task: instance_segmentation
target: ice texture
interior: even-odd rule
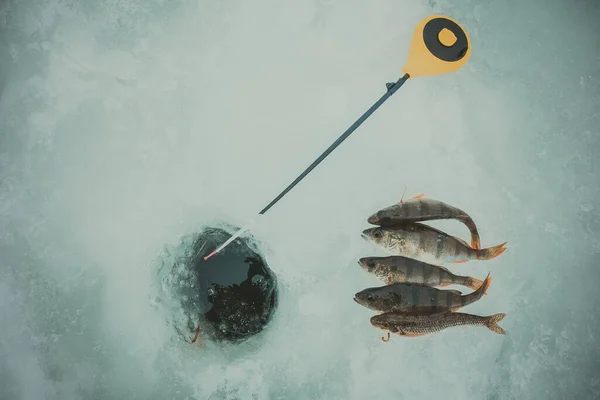
[[[599,293],[600,275],[600,114],[600,2],[588,0],[475,1],[343,0],[166,1],[162,0],[5,0],[0,3],[0,400],[140,399],[591,399],[600,397]],[[416,23],[434,13],[456,18],[470,34],[473,55],[464,68],[454,73],[410,80],[316,169],[254,225],[250,232],[265,244],[263,251],[279,280],[281,295],[277,313],[265,332],[238,346],[206,345],[202,350],[180,340],[166,321],[172,317],[157,303],[159,255],[206,224],[221,220],[242,227],[385,92],[385,83],[399,79]],[[481,328],[455,328],[424,338],[393,337],[387,344],[368,322],[373,313],[352,301],[355,292],[381,283],[357,266],[359,257],[383,254],[359,237],[370,214],[399,200],[406,183],[409,197],[421,193],[468,211],[478,225],[484,248],[508,241],[507,252],[493,260],[449,266],[456,273],[484,278],[489,270],[493,279],[488,295],[462,311],[483,315],[505,312],[506,337]],[[442,221],[431,224],[468,240],[468,230],[457,221]]]

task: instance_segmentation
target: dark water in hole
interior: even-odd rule
[[[176,300],[180,302],[186,320],[185,327],[179,326],[174,327],[186,341],[192,338],[197,326],[200,325],[202,334],[212,340],[240,341],[258,333],[264,329],[271,320],[277,305],[277,280],[264,259],[257,251],[249,238],[239,238],[230,244],[220,253],[205,261],[203,257],[230,238],[231,234],[221,228],[206,228],[186,243],[182,244],[184,256],[176,260],[169,278]]]

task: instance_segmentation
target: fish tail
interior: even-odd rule
[[[461,306],[463,307],[472,303],[480,299],[484,295],[486,294],[488,290],[492,280],[489,272],[487,277],[477,289],[477,290],[467,295],[461,297]]]
[[[492,247],[484,249],[475,249],[476,255],[477,260],[490,260],[497,257],[506,251],[505,244],[506,246],[507,242],[502,243],[502,244]]]
[[[499,322],[506,317],[506,313],[498,313],[487,317],[486,324],[487,327],[492,331],[499,334],[505,335],[507,333],[506,332],[503,328],[498,325],[498,321]]]
[[[483,282],[481,286],[478,288],[476,292],[478,292],[482,291],[482,295],[488,294],[487,293],[487,289],[488,291],[490,284],[491,286],[492,277],[491,279],[490,274],[489,272],[486,278]]]
[[[464,276],[466,277],[461,277],[461,284],[470,288],[471,289],[476,290],[482,286],[483,285],[483,281],[473,277],[469,276]]]
[[[469,230],[471,234],[471,247],[476,250],[481,250],[480,237],[475,223],[470,217],[466,216],[462,218],[461,217],[462,222],[466,225]]]

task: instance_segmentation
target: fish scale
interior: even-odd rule
[[[507,315],[503,313],[496,314],[489,316],[481,316],[463,313],[451,312],[441,313],[430,315],[408,315],[400,313],[390,312],[371,317],[370,322],[374,327],[392,332],[401,336],[421,336],[439,332],[448,328],[460,326],[484,326],[496,333],[505,335],[505,331],[497,324]]]
[[[417,223],[409,223],[391,227],[378,227],[365,229],[362,234],[363,239],[371,242],[389,254],[408,257],[423,261],[440,263],[451,262],[462,262],[470,260],[490,260],[501,254],[506,250],[504,246],[506,242],[499,245],[483,249],[474,249],[461,239],[447,234],[428,225]]]
[[[380,287],[367,288],[355,294],[354,300],[365,307],[378,312],[401,312],[423,314],[432,314],[440,312],[458,309],[470,304],[480,299],[486,292],[491,282],[489,274],[481,286],[475,291],[464,296],[460,291],[454,290],[442,290],[421,284],[397,283]]]
[[[473,220],[467,213],[460,209],[440,201],[432,199],[420,198],[413,198],[406,201],[402,201],[391,206],[382,209],[370,216],[367,220],[370,224],[382,226],[392,226],[400,224],[445,219],[455,219],[466,225],[471,234],[471,246],[476,249],[480,249],[480,238],[476,224]]]
[[[490,260],[503,253],[505,243],[481,250],[479,235],[475,223],[464,211],[439,201],[414,198],[379,211],[368,218],[368,222],[380,227],[363,230],[362,237],[388,253],[391,257],[370,257],[359,260],[361,266],[388,284],[384,287],[366,289],[355,294],[354,300],[365,307],[382,313],[371,318],[371,325],[404,336],[421,336],[441,331],[450,327],[474,325],[482,325],[499,334],[506,332],[496,324],[506,316],[502,313],[485,317],[455,312],[461,308],[479,299],[486,293],[491,281],[489,276],[482,282],[475,278],[455,275],[443,267],[426,263],[424,259],[433,259],[438,262],[464,262],[470,260]],[[471,246],[461,239],[419,222],[437,219],[456,219],[464,223],[471,231]],[[457,283],[472,287],[476,282],[481,284],[475,291],[467,295],[455,290],[439,290],[430,286]]]

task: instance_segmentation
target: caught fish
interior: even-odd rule
[[[418,196],[406,201],[401,201],[393,205],[380,210],[367,219],[368,223],[385,227],[401,224],[431,220],[455,219],[465,224],[471,233],[471,247],[475,249],[481,249],[480,237],[475,223],[471,217],[464,211],[441,201],[424,198]]]
[[[379,312],[399,312],[416,315],[432,314],[451,311],[455,311],[480,299],[487,291],[492,281],[489,274],[478,289],[470,294],[464,295],[459,290],[444,290],[424,285],[405,283],[397,283],[381,287],[374,287],[365,289],[355,294],[354,301],[367,308]]]
[[[475,290],[481,286],[483,282],[473,277],[456,275],[445,268],[402,256],[391,256],[387,257],[364,257],[359,259],[359,264],[365,271],[374,275],[386,284],[401,283],[412,283],[430,286],[447,286],[453,284],[463,285]]]
[[[447,234],[430,226],[419,223],[411,223],[392,227],[375,227],[364,230],[361,236],[366,240],[374,244],[391,255],[399,255],[427,262],[439,264],[446,262],[459,263],[471,260],[490,260],[502,254],[505,250],[506,242],[496,246],[484,249],[473,249],[463,240]]]
[[[481,316],[463,313],[455,313],[449,312],[430,315],[409,315],[391,312],[373,316],[369,320],[374,327],[388,332],[388,341],[389,339],[389,332],[402,336],[411,337],[416,337],[439,332],[451,327],[462,326],[484,326],[496,333],[506,335],[506,331],[497,324],[507,315],[504,313],[500,313],[489,316]]]

